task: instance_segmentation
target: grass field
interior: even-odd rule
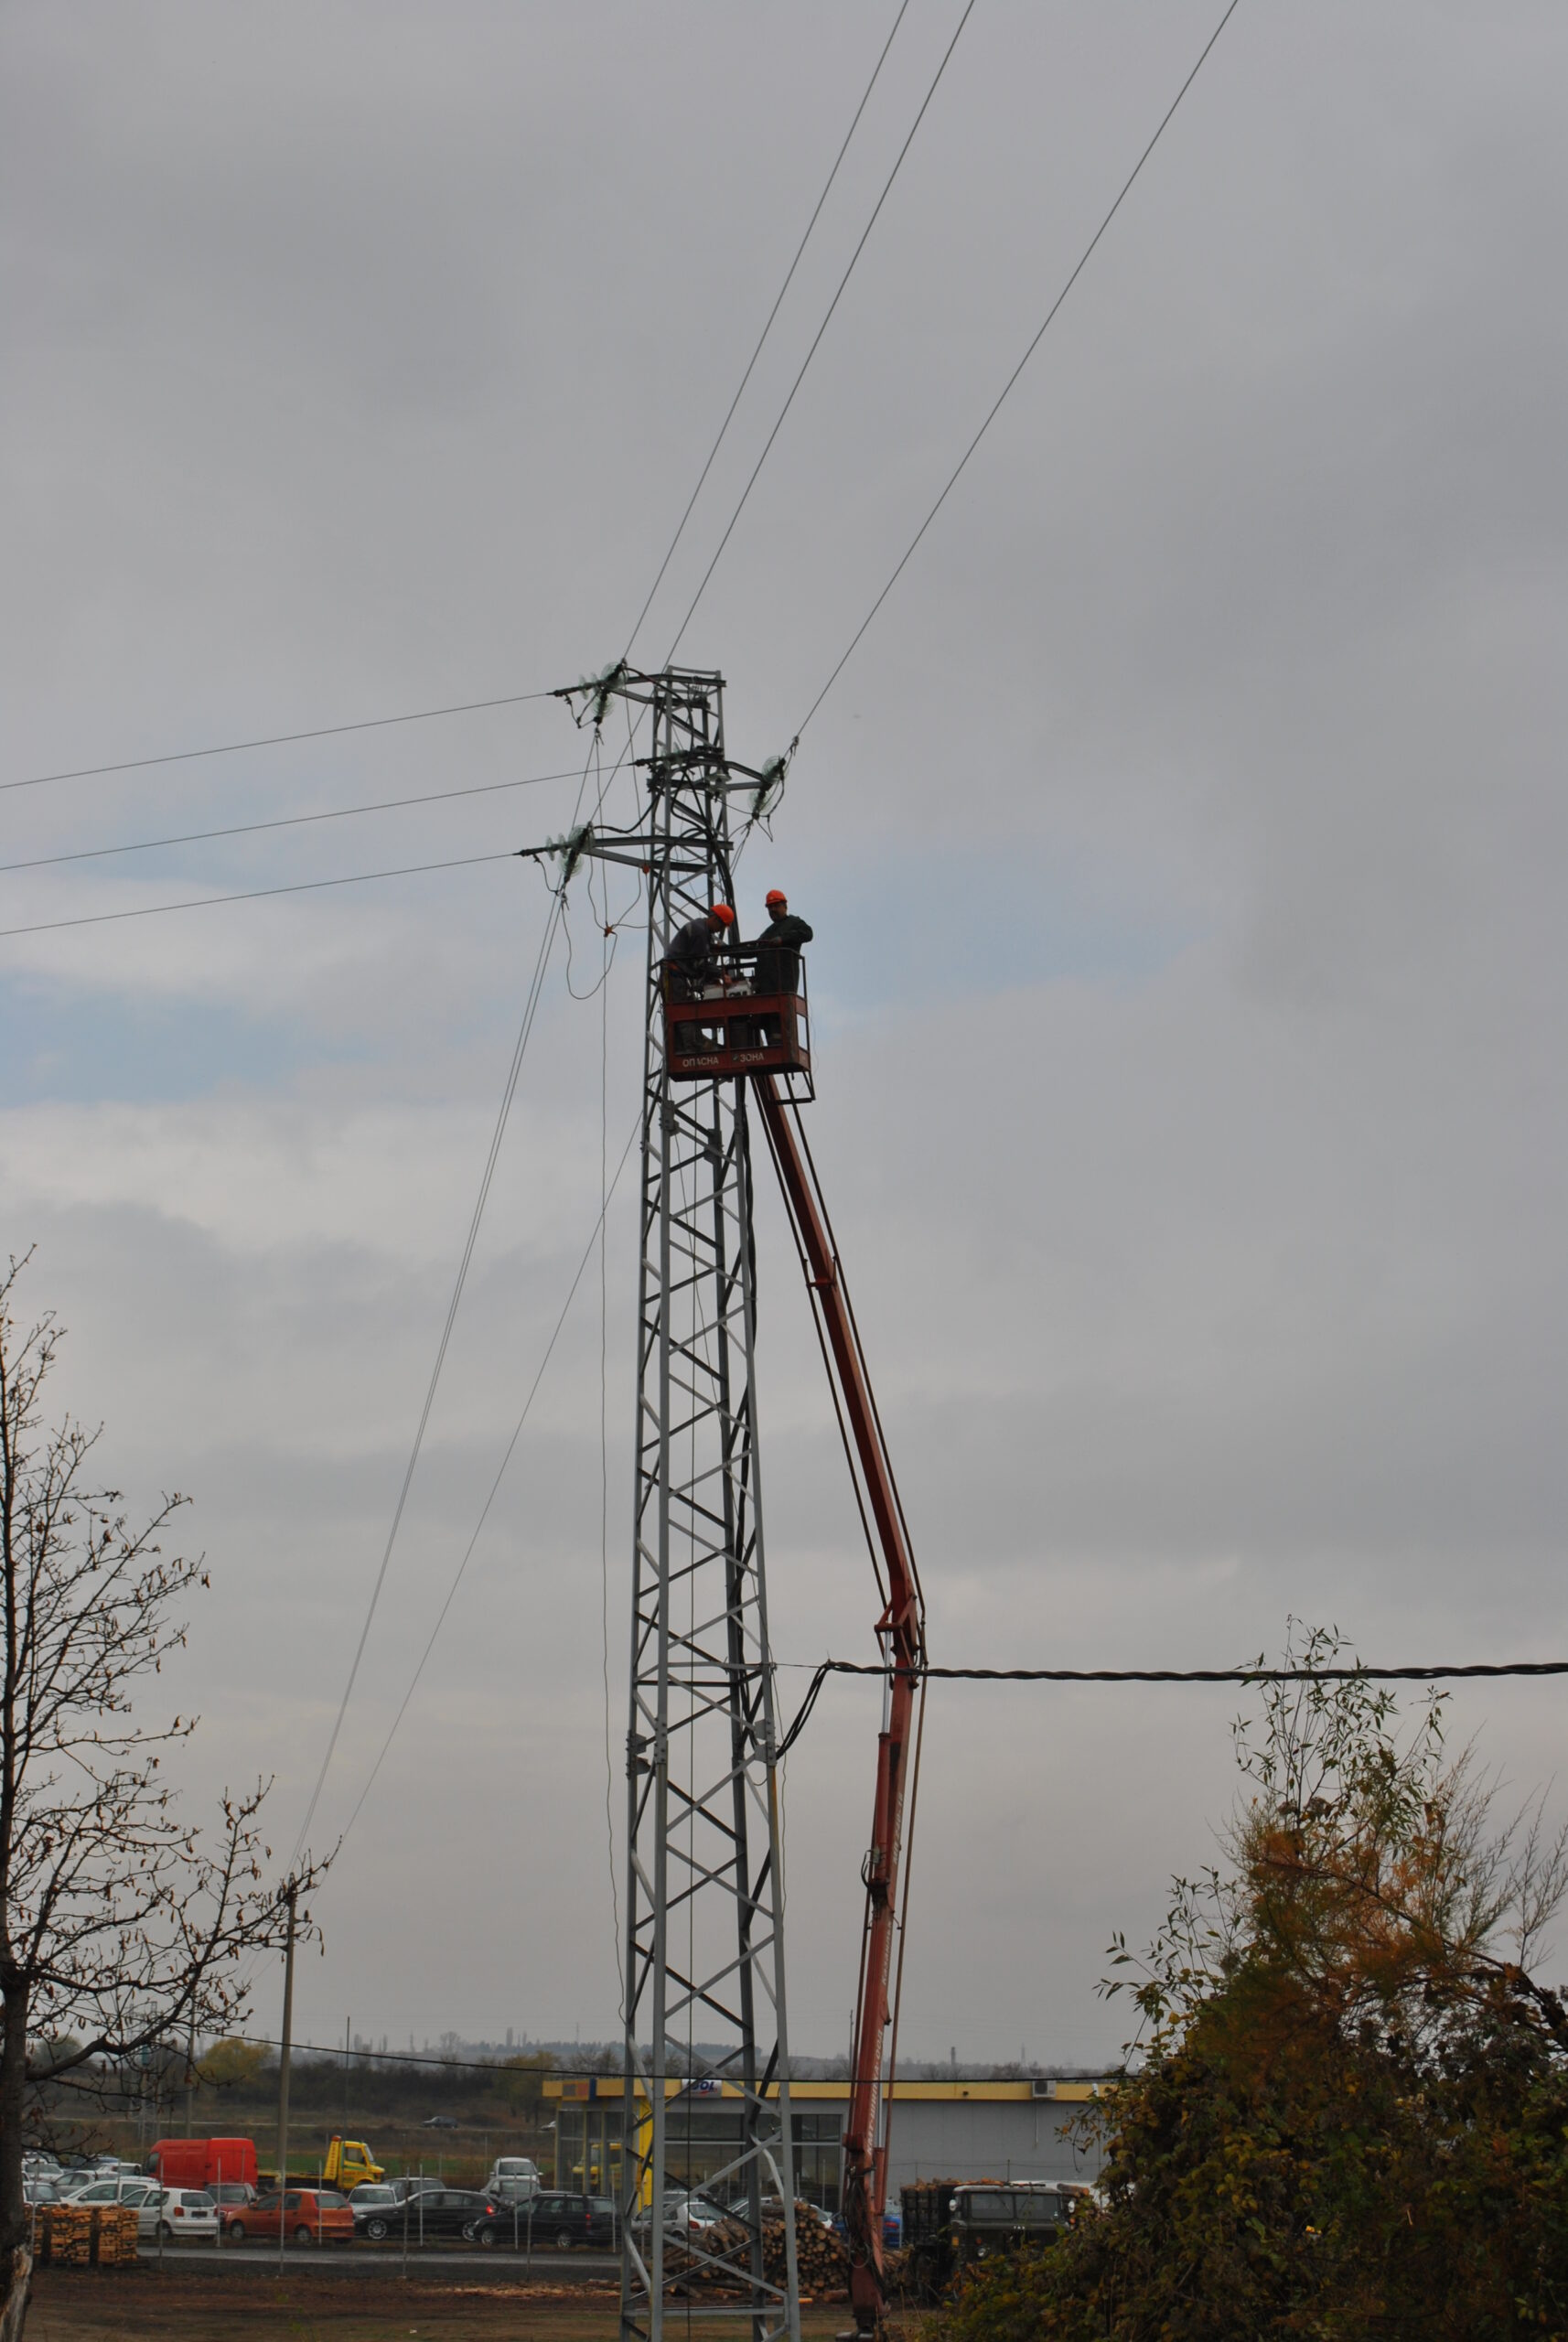
[[[613,2342],[617,2328],[616,2288],[440,2284],[371,2275],[360,2280],[275,2278],[261,2272],[212,2276],[183,2272],[163,2273],[146,2263],[124,2271],[41,2269],[36,2272],[27,2342],[235,2342],[285,2336],[293,2342]],[[802,2335],[812,2342],[828,2342],[850,2319],[846,2304],[823,2303],[802,2308]],[[745,2320],[714,2320],[696,2312],[676,2330],[697,2342],[745,2342]]]

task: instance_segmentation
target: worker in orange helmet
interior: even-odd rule
[[[781,889],[772,888],[764,898],[769,922],[757,939],[754,985],[757,995],[795,994],[799,992],[800,948],[813,940],[813,930],[806,921],[789,913],[787,897]],[[780,1047],[784,1037],[780,1019],[774,1015],[757,1019],[756,1037],[759,1047]]]
[[[672,937],[666,959],[675,998],[699,999],[722,981],[717,949],[735,926],[735,912],[728,903],[717,900],[704,913],[682,925]]]

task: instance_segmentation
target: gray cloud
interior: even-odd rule
[[[806,737],[771,846],[749,854],[746,912],[775,875],[818,922],[814,1135],[900,1464],[943,1656],[1195,1664],[1277,1647],[1285,1612],[1335,1618],[1378,1659],[1562,1653],[1564,30],[1559,11],[1242,9],[950,503]],[[7,768],[0,777],[572,679],[620,650],[883,38],[885,11],[13,8],[4,37]],[[0,1145],[8,1242],[38,1237],[38,1298],[72,1327],[66,1386],[144,1497],[167,1481],[197,1496],[216,1584],[193,1631],[188,1683],[209,1719],[191,1786],[274,1770],[285,1842],[304,1809],[375,1573],[542,925],[538,879],[518,865],[11,941]],[[1210,29],[1197,6],[978,10],[682,650],[731,677],[731,736],[760,757],[790,736]],[[605,1837],[598,1346],[595,1275],[407,1722],[356,1828],[306,1990],[305,2023],[366,2029],[609,2030],[616,1961]],[[1090,1990],[1115,1927],[1137,1933],[1231,1794],[1224,1696],[953,1689],[931,1699],[905,2037],[917,2049],[1101,2055],[1121,2036]],[[352,1807],[467,1537],[598,1208],[600,1024],[552,974],[403,1546],[323,1809],[334,1831]],[[1,798],[9,858],[532,773],[586,752],[550,704]],[[794,1262],[765,1192],[763,1428],[778,1647],[790,1661],[865,1649],[872,1615]],[[572,783],[121,862],[12,876],[0,924],[499,849],[556,829]],[[697,519],[638,649],[657,659],[672,634],[950,32],[933,0],[912,11]],[[835,1685],[789,1764],[796,2036],[842,2046],[852,1982],[875,1695]],[[607,1305],[610,1740],[618,1738],[630,1420],[628,1199],[611,1220]],[[1516,1779],[1556,1764],[1553,1693],[1467,1691],[1455,1723]],[[636,1096],[639,937],[623,935],[610,988],[607,1075],[612,1159]]]

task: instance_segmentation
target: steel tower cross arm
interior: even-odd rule
[[[860,1340],[811,1155],[770,1073],[751,1080],[811,1290],[824,1331],[843,1419],[848,1428],[886,1574],[886,1600],[876,1628],[887,1670],[883,1724],[879,1737],[871,1842],[863,1871],[866,1893],[848,2111],[843,2143],[844,2216],[851,2253],[851,2298],[860,2333],[875,2331],[884,2302],[882,2221],[886,2190],[886,2143],[876,2140],[884,2079],[884,2036],[892,2017],[890,1986],[909,1758],[917,1695],[926,1659],[923,1598]]]

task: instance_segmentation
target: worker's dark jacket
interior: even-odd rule
[[[713,931],[704,916],[691,920],[675,932],[665,959],[671,976],[671,991],[677,999],[699,998],[703,986],[716,981],[719,972]]]
[[[801,919],[787,913],[776,916],[757,939],[757,956],[753,982],[757,994],[792,994],[799,989],[800,948],[814,940],[812,928]]]

